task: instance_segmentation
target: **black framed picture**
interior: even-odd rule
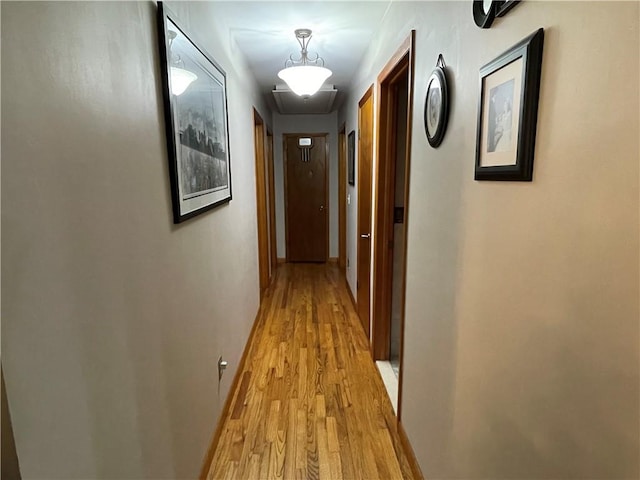
[[[425,130],[429,144],[436,149],[443,140],[447,125],[449,110],[449,104],[448,89],[444,63],[441,54],[438,60],[437,67],[432,73],[427,83],[427,89],[425,101],[424,118]]]
[[[472,9],[474,21],[478,27],[485,29],[490,28],[495,18],[504,16],[516,5],[521,1],[519,0],[473,0]]]
[[[496,11],[501,0],[473,0],[472,9],[474,21],[477,26],[484,29],[490,28],[496,15]]]
[[[499,5],[496,9],[495,17],[501,17],[505,15],[514,7],[519,3],[520,3],[520,0],[503,0],[505,1],[501,1]]]
[[[539,29],[480,69],[480,92],[478,109],[475,176],[476,180],[532,181],[533,168],[544,35],[543,29]]]
[[[355,131],[351,131],[348,136],[348,157],[347,155],[348,163],[348,183],[351,185],[355,185]]]
[[[160,1],[158,7],[159,41],[170,179],[172,198],[174,223],[179,223],[231,200],[231,183],[226,86],[226,74],[220,67],[187,33],[176,18]]]

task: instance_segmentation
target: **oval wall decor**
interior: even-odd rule
[[[497,8],[501,2],[498,0],[473,0],[473,13],[474,21],[479,28],[489,29],[495,17]]]
[[[428,80],[425,102],[424,115],[425,132],[429,143],[432,147],[437,148],[443,140],[447,124],[449,112],[449,103],[448,88],[445,70],[445,64],[442,56],[440,53],[436,66]]]

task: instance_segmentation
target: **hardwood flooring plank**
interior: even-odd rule
[[[248,470],[246,475],[242,475],[240,472],[240,478],[251,480],[260,478],[260,455],[255,454],[251,454],[248,464]]]
[[[266,439],[269,442],[275,442],[277,434],[277,429],[279,420],[280,400],[273,400],[271,403],[269,412],[267,420]]]
[[[307,436],[306,438],[306,430],[307,414],[306,409],[302,410],[300,408],[297,412],[296,435],[296,447],[295,462],[296,470],[303,473],[306,479],[307,458],[306,449]]]
[[[336,266],[329,265],[285,264],[277,269],[275,281],[265,293],[258,318],[252,345],[247,347],[247,356],[231,409],[225,418],[207,478],[212,479],[315,479],[319,480],[400,479],[413,480],[413,474],[398,433],[397,422],[379,374],[370,356],[368,341],[350,299],[345,282]]]
[[[296,476],[296,451],[298,439],[297,438],[297,432],[296,423],[298,411],[298,402],[297,398],[291,398],[289,401],[288,420],[286,437],[285,468],[285,473],[284,477],[288,479],[294,479]]]
[[[241,382],[240,387],[236,396],[236,400],[232,411],[231,418],[235,420],[240,418],[240,415],[245,405],[245,400],[247,392],[249,387],[251,376],[251,371],[246,371],[243,375]]]
[[[341,480],[348,477],[343,477],[342,470],[342,466],[341,457],[338,452],[330,452],[330,461],[329,465],[330,469],[330,478],[333,480]]]
[[[386,466],[389,473],[389,478],[403,478],[403,473],[395,453],[395,449],[392,442],[389,430],[385,429],[381,429],[378,433],[378,444],[380,445],[382,454],[384,457],[384,463]]]
[[[340,451],[340,444],[338,438],[337,422],[335,417],[326,417],[328,448],[330,452],[335,453]]]

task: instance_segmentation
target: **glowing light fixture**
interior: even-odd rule
[[[310,58],[307,49],[312,33],[311,29],[296,29],[295,34],[296,38],[301,47],[300,58],[294,59],[292,53],[285,63],[285,68],[278,73],[278,77],[285,81],[291,90],[298,95],[306,98],[316,93],[320,88],[326,79],[332,75],[332,71],[324,67],[324,61],[317,53],[314,58]]]
[[[198,78],[197,75],[192,72],[181,67],[185,65],[180,56],[180,55],[172,53],[171,49],[174,40],[177,35],[176,31],[168,30],[169,42],[169,53],[172,66],[170,67],[171,87],[171,94],[178,96],[185,92],[189,85]]]
[[[197,79],[197,75],[187,70],[177,67],[171,67],[171,88],[172,94],[177,96],[182,94],[188,88],[191,83]]]

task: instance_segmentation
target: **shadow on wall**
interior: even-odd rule
[[[0,420],[1,430],[1,458],[0,462],[1,466],[1,478],[7,480],[21,480],[19,465],[15,445],[11,420],[6,394],[4,378],[4,374],[0,372],[1,378],[1,416]]]

